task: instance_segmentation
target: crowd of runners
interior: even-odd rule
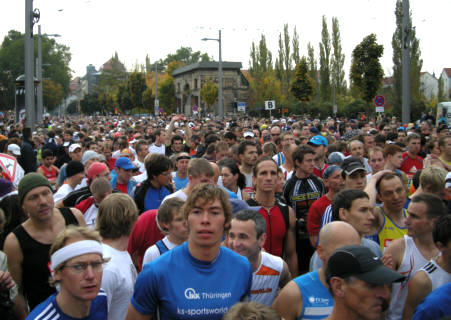
[[[32,129],[16,123],[5,114],[0,126],[0,319],[288,319],[441,319],[451,313],[451,125],[428,116],[404,125],[395,117],[347,119],[330,117],[324,120],[301,116],[277,118],[228,117],[224,119],[177,116],[155,118],[134,116],[46,118]]]

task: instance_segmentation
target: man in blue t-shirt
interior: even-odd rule
[[[137,280],[126,320],[140,319],[209,319],[221,319],[232,305],[249,297],[252,278],[252,271],[248,260],[221,245],[224,233],[230,226],[232,211],[227,194],[221,189],[213,185],[204,183],[195,187],[188,197],[184,209],[183,214],[189,229],[188,241],[181,245],[169,251],[154,261],[146,265]]]
[[[175,164],[176,168],[176,171],[172,172],[172,177],[176,190],[177,191],[186,187],[189,181],[188,176],[188,164],[191,158],[187,152],[182,152],[177,155]]]

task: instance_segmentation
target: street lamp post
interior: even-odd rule
[[[43,111],[43,105],[42,76],[42,58],[41,39],[42,35],[41,34],[41,25],[38,25],[38,34],[37,45],[38,57],[36,60],[36,76],[38,80],[37,95],[37,120],[39,123],[42,119]],[[42,36],[51,37],[60,37],[60,35],[58,34],[45,34]]]
[[[26,120],[25,125],[28,127],[33,128],[35,123],[34,110],[34,96],[33,61],[33,23],[34,25],[33,0],[26,0],[25,7],[25,73],[25,110]]]
[[[222,66],[222,59],[221,38],[221,30],[219,30],[219,36],[216,40],[216,38],[204,38],[201,40],[206,41],[211,40],[218,41],[219,45],[219,56],[218,77],[218,115],[221,119],[224,115],[223,100],[223,88],[222,81],[223,83]]]

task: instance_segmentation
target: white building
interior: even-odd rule
[[[451,99],[451,68],[444,68],[440,76],[440,80],[442,83],[443,87],[443,91],[446,97],[446,101],[447,100]]]

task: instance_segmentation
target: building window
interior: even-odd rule
[[[177,86],[177,91],[180,92],[181,91],[180,87],[180,83],[178,83]]]
[[[194,79],[194,89],[198,89],[198,79]]]

